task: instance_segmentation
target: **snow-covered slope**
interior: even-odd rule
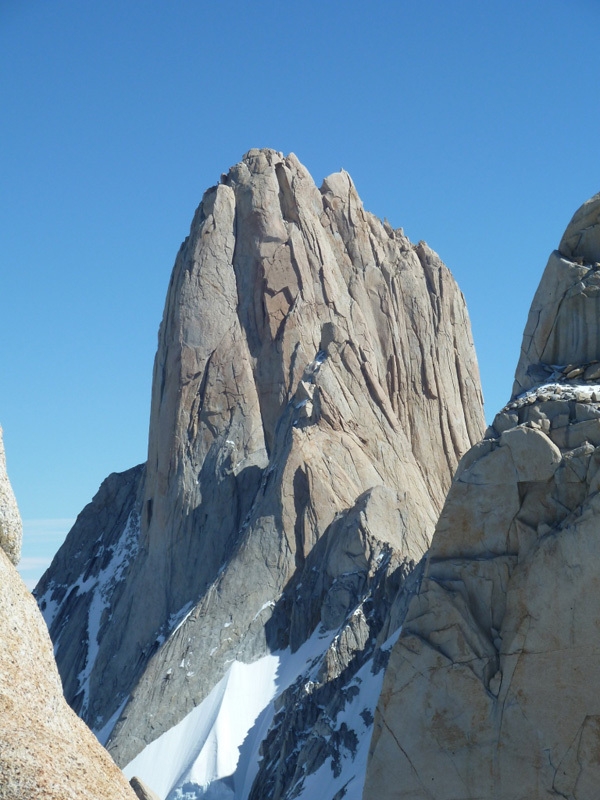
[[[140,776],[163,800],[248,800],[260,767],[262,745],[271,730],[286,690],[295,685],[301,685],[307,697],[318,684],[325,656],[335,636],[320,627],[297,652],[291,653],[290,648],[266,656],[251,664],[234,661],[226,674],[205,699],[179,723],[145,748],[124,770],[126,777]],[[329,756],[312,772],[301,775],[290,791],[290,796],[305,798],[331,798],[344,796],[348,800],[361,800],[362,790],[374,711],[381,687],[384,672],[382,662],[378,667],[370,657],[347,684],[341,696],[338,713],[331,720]],[[382,656],[388,652],[398,635],[399,630],[378,650]],[[299,753],[304,743],[299,735],[295,746]]]
[[[312,797],[314,774],[332,790],[331,799],[350,781],[353,797],[360,795],[375,706],[389,652],[410,599],[421,580],[421,569],[403,561],[387,546],[372,547],[370,577],[359,568],[357,541],[352,538],[354,569],[339,573],[332,583],[329,595],[336,596],[359,578],[364,582],[358,599],[335,626],[317,623],[311,634],[298,646],[277,650],[252,662],[228,661],[225,674],[204,699],[180,721],[144,748],[125,768],[126,776],[139,776],[163,799],[259,800],[263,798]],[[186,613],[166,641],[168,659],[159,650],[151,662],[155,691],[165,694],[179,675],[194,680],[192,612]],[[314,597],[314,579],[327,570],[328,556],[317,551],[308,559],[295,588],[289,587],[297,609],[305,608]],[[347,530],[337,529],[336,546],[350,550]],[[222,630],[225,638],[234,625],[228,621]]]
[[[139,776],[161,796],[193,798],[207,795],[208,786],[219,783],[219,787],[212,786],[209,796],[240,796],[235,790],[236,781],[244,786],[246,776],[238,767],[241,746],[246,742],[251,749],[258,749],[260,737],[252,736],[252,729],[260,714],[269,706],[278,686],[277,675],[282,660],[276,655],[268,655],[251,664],[234,661],[224,676],[205,699],[179,723],[145,748],[124,770],[128,777]]]

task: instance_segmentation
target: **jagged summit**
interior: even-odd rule
[[[68,699],[103,737],[111,735],[108,747],[123,766],[245,670],[234,665],[301,648],[321,627],[328,640],[309,679],[277,688],[294,714],[304,707],[307,740],[292,759],[268,758],[256,777],[257,795],[283,796],[334,755],[327,750],[339,708],[326,710],[339,695],[336,688],[361,670],[399,620],[393,600],[427,547],[452,474],[462,453],[482,434],[482,406],[478,372],[464,300],[447,268],[425,243],[416,245],[366,211],[347,172],[327,176],[319,190],[297,157],[272,150],[250,150],[203,198],[176,261],[170,281],[154,368],[148,458],[145,468],[111,477],[77,523],[36,593],[48,619]],[[286,751],[286,720],[268,738],[272,752]],[[316,686],[309,699],[302,694],[308,684]]]
[[[567,228],[559,246],[551,255],[532,303],[523,337],[520,360],[517,367],[513,389],[513,398],[536,386],[558,381],[594,384],[600,382],[600,193],[583,204],[573,217]]]

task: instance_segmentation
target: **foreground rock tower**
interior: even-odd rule
[[[34,600],[15,569],[21,547],[22,526],[16,502],[8,479],[0,428],[0,800],[19,800],[42,797],[48,800],[135,800],[135,795],[120,771],[92,734],[65,702],[48,632]]]
[[[204,195],[176,261],[169,287],[155,362],[147,465],[108,478],[91,505],[85,509],[36,592],[54,640],[68,701],[105,738],[118,763],[125,765],[149,743],[176,724],[205,698],[234,661],[251,662],[269,651],[299,647],[320,623],[328,630],[340,630],[377,585],[384,602],[386,577],[395,576],[387,603],[425,551],[459,457],[483,434],[479,378],[464,300],[447,268],[426,244],[413,245],[402,233],[365,212],[348,173],[331,174],[319,190],[298,159],[270,150],[252,150]],[[385,613],[365,612],[360,632],[326,672],[327,680],[339,677],[357,653],[372,652]],[[293,776],[274,776],[280,795]]]
[[[430,798],[434,800],[516,799],[561,797],[582,800],[597,799],[600,782],[600,638],[600,298],[600,195],[594,196],[575,215],[546,268],[529,313],[511,402],[497,415],[485,438],[462,459],[433,537],[419,594],[411,602],[400,639],[393,649],[377,711],[364,799]]]

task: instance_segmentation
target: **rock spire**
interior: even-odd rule
[[[84,511],[36,593],[48,618],[68,699],[99,733],[121,715],[107,745],[122,766],[201,703],[234,662],[251,662],[269,652],[299,647],[320,624],[328,630],[346,629],[345,644],[322,671],[323,681],[338,679],[352,661],[355,672],[389,622],[371,610],[349,622],[355,609],[377,592],[391,608],[384,582],[397,590],[426,549],[453,472],[463,452],[482,435],[482,410],[479,377],[464,300],[447,268],[425,243],[415,244],[365,211],[347,172],[327,176],[319,190],[296,156],[253,149],[206,193],[178,255],[170,281],[155,362],[147,465],[107,479],[91,506]],[[292,774],[262,776],[267,787],[295,781]]]

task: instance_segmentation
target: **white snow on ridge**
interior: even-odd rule
[[[600,395],[600,384],[578,383],[565,383],[550,382],[546,383],[538,384],[516,396],[512,401],[507,404],[509,408],[514,402],[518,405],[536,402],[538,394],[547,394],[552,398],[555,396],[561,399],[575,399],[581,402],[595,402],[592,395]]]
[[[346,800],[362,800],[368,754],[371,738],[373,717],[382,686],[385,670],[381,669],[375,676],[371,673],[372,662],[370,658],[355,675],[346,688],[356,687],[357,692],[338,715],[336,719],[336,731],[346,731],[349,739],[354,739],[355,747],[339,745],[339,767],[334,773],[329,759],[315,772],[304,779],[301,790],[297,796],[298,800],[331,800],[338,795]],[[399,629],[385,644],[381,649],[390,649],[400,634]]]
[[[137,775],[163,800],[246,800],[258,771],[261,745],[269,730],[275,714],[275,699],[299,677],[307,684],[314,680],[323,655],[333,640],[336,632],[318,629],[294,655],[287,650],[268,655],[251,664],[234,661],[227,673],[206,698],[179,723],[149,745],[123,770],[128,779]],[[339,734],[338,759],[334,769],[329,759],[313,774],[305,777],[296,788],[298,800],[330,800],[345,788],[344,800],[361,800],[374,712],[380,693],[385,670],[372,674],[372,659],[369,659],[346,688],[354,691],[335,721],[334,735]],[[382,650],[390,650],[400,634],[398,629],[383,645]]]
[[[314,773],[304,778],[298,798],[330,800],[345,788],[344,800],[361,800],[363,792],[368,752],[371,736],[372,717],[381,689],[384,670],[373,677],[370,660],[357,674],[348,687],[356,686],[359,691],[337,718],[337,731],[343,724],[350,736],[355,735],[356,750],[338,744],[339,762],[339,771],[333,773],[329,759]]]
[[[162,798],[189,782],[204,790],[211,783],[233,775],[239,758],[239,748],[259,713],[269,702],[275,690],[275,680],[279,659],[271,654],[250,665],[234,662],[226,674],[200,705],[187,715],[181,722],[143,750],[123,771],[129,779],[135,775],[141,778]],[[225,796],[234,796],[230,790]]]
[[[268,655],[251,664],[234,661],[226,674],[199,706],[194,709],[179,723],[149,745],[123,769],[128,779],[137,775],[163,800],[240,800],[247,797],[258,769],[259,747],[267,733],[275,712],[273,700],[302,674],[310,675],[313,666],[330,644],[334,633],[316,632],[294,655],[288,650]]]

